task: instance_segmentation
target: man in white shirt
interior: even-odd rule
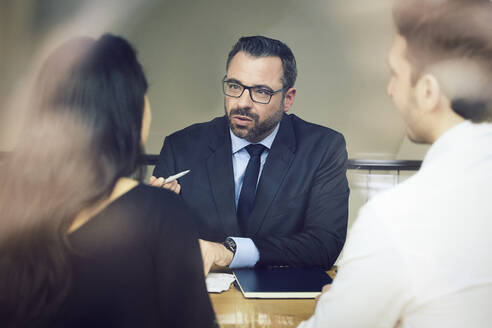
[[[338,274],[332,286],[325,289],[318,302],[314,315],[299,327],[491,327],[490,312],[492,308],[492,204],[490,194],[492,183],[492,62],[492,2],[488,0],[402,0],[396,2],[393,13],[398,32],[389,56],[391,72],[388,93],[405,120],[408,136],[415,142],[432,144],[419,172],[395,188],[371,199],[361,210],[358,218],[348,236]]]

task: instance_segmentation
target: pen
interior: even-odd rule
[[[168,177],[168,178],[165,179],[164,183],[168,183],[178,179],[179,178],[189,173],[192,170],[186,170],[184,171],[179,173]]]

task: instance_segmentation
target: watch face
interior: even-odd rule
[[[227,238],[224,243],[223,243],[226,248],[235,254],[236,250],[236,244],[234,240],[230,238]]]

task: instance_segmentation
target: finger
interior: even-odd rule
[[[158,187],[162,187],[164,183],[164,178],[161,177],[157,179],[153,182],[152,186]]]
[[[331,286],[331,284],[329,284],[325,285],[322,289],[322,293],[324,293],[330,290]]]
[[[209,260],[208,259],[205,263],[204,261],[204,275],[207,276],[211,268],[213,263]]]
[[[166,183],[165,183],[161,186],[166,189],[172,190],[172,188],[176,185],[177,181],[175,179],[174,181]]]
[[[168,183],[163,185],[163,187],[174,192],[174,193],[179,194],[180,190],[180,186],[176,179],[175,181]]]
[[[208,242],[203,240],[199,239],[199,244],[201,252],[203,264],[204,275],[207,276],[210,269],[212,265],[212,263],[210,255],[208,251]]]
[[[180,188],[181,188],[179,184],[177,182],[172,188],[171,190],[177,194],[181,193],[180,192]]]
[[[155,176],[151,176],[148,183],[151,185],[153,184],[153,183],[157,178]]]

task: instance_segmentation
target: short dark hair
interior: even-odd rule
[[[255,57],[279,57],[282,62],[283,74],[282,78],[283,90],[285,91],[294,86],[297,76],[297,67],[295,58],[290,48],[281,41],[258,35],[256,36],[241,37],[233,47],[231,51],[229,52],[227,60],[226,69],[227,70],[232,59],[238,52],[244,52]]]
[[[489,83],[477,83],[476,90],[472,90],[472,94],[449,95],[452,109],[461,116],[475,122],[492,121],[492,2],[488,0],[444,0],[440,1],[430,0],[396,0],[393,9],[393,14],[398,33],[407,40],[407,47],[406,56],[412,67],[412,83],[415,84],[420,76],[433,65],[447,61],[453,62],[464,61],[478,67],[480,78]]]

